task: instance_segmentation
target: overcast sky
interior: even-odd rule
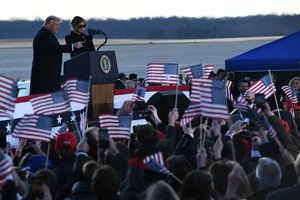
[[[69,19],[76,15],[79,15],[86,19],[93,18],[99,18],[104,19],[108,18],[123,19],[127,19],[137,17],[168,17],[172,16],[197,17],[214,17],[233,16],[231,17],[264,14],[300,14],[300,0],[109,0],[105,1],[101,0],[33,0],[4,0],[1,4],[0,20],[15,19],[30,19],[41,18],[43,19],[49,15],[55,15],[64,19]]]

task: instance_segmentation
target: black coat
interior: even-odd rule
[[[82,42],[83,47],[79,49],[73,49],[75,50],[71,52],[70,56],[73,57],[78,55],[87,51],[95,51],[95,48],[92,39],[92,35],[86,36],[88,35],[82,34],[77,34],[73,31],[71,31],[71,33],[69,35],[65,36],[65,40],[67,44],[70,44],[78,42]]]
[[[35,37],[33,43],[33,59],[31,75],[31,79],[30,94],[35,94],[52,92],[56,90],[59,90],[60,86],[60,78],[62,59],[62,53],[65,53],[73,51],[71,45],[60,45],[55,35],[54,35],[44,27],[40,29],[40,30]]]
[[[289,187],[288,187],[281,189],[275,191],[267,195],[266,200],[299,200],[300,196],[300,183],[298,183],[293,186]]]

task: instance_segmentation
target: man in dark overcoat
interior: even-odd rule
[[[47,93],[55,91],[60,89],[60,79],[62,60],[62,53],[70,53],[75,48],[81,48],[82,46],[81,42],[65,45],[60,45],[55,35],[59,29],[60,23],[60,19],[55,16],[50,16],[46,18],[43,26],[36,35],[33,42],[33,59],[31,75],[30,94],[34,94]]]

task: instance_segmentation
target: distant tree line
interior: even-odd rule
[[[109,38],[123,38],[146,39],[189,39],[212,38],[242,37],[265,36],[286,35],[294,32],[300,29],[300,15],[256,15],[256,16],[221,18],[187,18],[183,17],[155,18],[135,18],[127,20],[105,19],[107,20],[92,19],[88,20],[89,28],[100,29],[107,33]],[[43,24],[42,20],[31,21],[21,20],[14,21],[0,21],[0,25],[2,29],[0,32],[0,39],[9,39],[20,38],[24,39],[33,37]],[[70,29],[68,21],[63,21],[59,32],[57,36],[63,39],[65,35],[69,33]]]

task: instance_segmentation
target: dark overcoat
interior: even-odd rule
[[[31,79],[30,94],[48,93],[60,89],[60,79],[62,60],[62,53],[67,53],[72,51],[72,47],[71,44],[65,45],[60,45],[55,35],[43,27],[36,35],[33,42],[33,59],[31,75]]]
[[[95,51],[95,48],[92,39],[92,35],[86,35],[82,33],[83,34],[77,34],[73,31],[71,31],[69,35],[65,36],[65,38],[66,44],[70,44],[78,42],[82,42],[83,47],[79,49],[73,49],[75,50],[70,53],[71,58],[87,51]]]

